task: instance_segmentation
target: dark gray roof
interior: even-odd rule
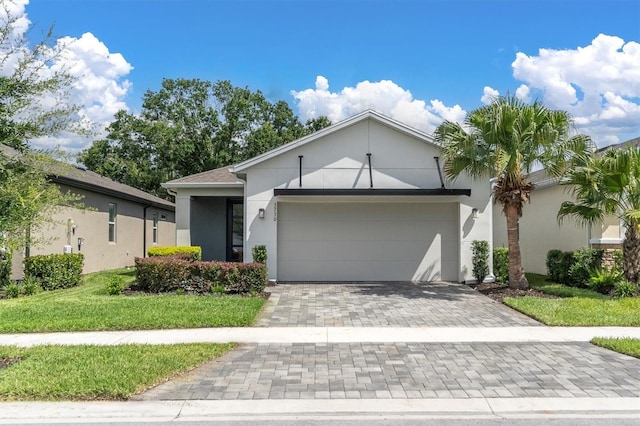
[[[220,168],[211,170],[195,174],[190,175],[177,179],[166,182],[166,185],[171,186],[171,184],[182,183],[242,183],[230,170],[232,166],[227,166]]]
[[[115,181],[91,171],[71,165],[60,163],[59,166],[50,171],[49,176],[52,181],[57,183],[88,190],[129,200],[144,204],[169,210],[175,210],[175,204],[167,200],[160,198],[138,189]],[[0,151],[6,156],[10,158],[15,158],[20,156],[19,151],[0,143]]]
[[[625,149],[629,147],[640,147],[640,137],[639,137],[617,144],[606,146],[608,147],[601,148],[596,151],[596,154],[600,154],[607,150],[612,149]],[[536,171],[529,174],[529,178],[532,183],[537,184],[542,182],[547,181],[551,178],[546,170],[542,169]]]
[[[640,137],[636,137],[636,138],[617,144],[607,146],[598,150],[597,152],[602,152],[612,148],[619,149],[625,149],[629,147],[640,147]]]

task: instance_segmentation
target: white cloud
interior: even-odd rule
[[[518,52],[512,65],[514,77],[526,83],[519,87],[520,95],[530,91],[535,95],[539,94],[547,106],[568,111],[573,115],[579,131],[589,134],[602,146],[620,141],[617,135],[637,136],[640,132],[640,43],[632,41],[626,42],[619,37],[600,34],[588,46],[564,50],[540,49],[537,56]]]
[[[329,88],[329,81],[323,76],[317,76],[314,90],[310,88],[300,91],[291,91],[292,96],[296,99],[300,118],[305,120],[324,115],[335,123],[368,109],[374,110],[428,133],[432,133],[435,129],[444,119],[462,122],[467,113],[458,105],[448,107],[438,100],[425,101],[414,99],[410,91],[406,90],[389,80],[383,80],[376,82],[364,81],[357,83],[355,87],[345,87],[339,92],[331,92]]]
[[[530,97],[530,89],[527,85],[523,84],[516,89],[515,96],[520,100],[526,103],[530,102],[531,98]]]
[[[499,97],[499,91],[492,88],[488,86],[485,86],[483,90],[483,95],[480,100],[483,104],[488,105],[492,103],[495,99]]]
[[[63,37],[55,41],[55,46],[61,53],[53,62],[38,72],[44,77],[64,68],[75,79],[66,100],[70,104],[81,106],[78,115],[82,123],[96,132],[93,136],[88,137],[67,133],[52,137],[42,138],[31,142],[34,147],[51,148],[60,145],[63,149],[74,152],[89,146],[95,138],[103,136],[105,126],[113,120],[113,115],[120,109],[128,109],[124,99],[131,86],[130,82],[124,78],[133,68],[120,53],[110,53],[108,47],[91,33],[86,33],[79,37]],[[15,41],[25,36],[30,24],[25,8],[29,0],[18,0],[7,2],[3,0],[3,4],[11,5],[10,15],[17,20],[12,30]],[[21,52],[13,52],[12,57],[6,57],[7,46],[2,46],[5,60],[0,66],[0,73],[10,73]],[[56,99],[50,98],[41,100],[42,105],[53,103]],[[0,14],[0,21],[8,19],[3,10]]]

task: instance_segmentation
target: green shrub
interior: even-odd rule
[[[200,246],[159,246],[157,247],[152,247],[147,250],[147,254],[149,257],[166,256],[170,256],[180,254],[185,254],[189,256],[191,261],[198,261],[202,259],[202,252]]]
[[[5,293],[5,297],[8,298],[15,298],[19,297],[20,293],[20,289],[17,283],[18,282],[13,281],[3,286],[5,287],[3,287]]]
[[[488,260],[489,258],[489,242],[481,240],[473,240],[472,243],[472,259],[473,269],[472,273],[478,283],[482,283],[489,272]]]
[[[508,248],[501,247],[497,247],[493,249],[493,270],[497,281],[503,285],[509,285],[509,264],[508,259],[509,255]]]
[[[124,277],[120,276],[111,276],[106,286],[106,291],[108,295],[121,295],[126,287],[126,285]]]
[[[548,251],[546,261],[547,273],[550,280],[562,284],[570,284],[570,269],[574,263],[574,252],[568,251],[563,251],[556,249]]]
[[[613,297],[616,298],[633,297],[638,296],[639,292],[638,285],[634,283],[624,279],[616,283],[613,293]]]
[[[267,269],[264,264],[256,263],[210,262],[191,262],[171,256],[163,257],[136,258],[136,287],[141,290],[153,292],[173,292],[179,289],[189,293],[204,294],[222,289],[227,293],[247,293],[264,291],[267,281]]]
[[[142,290],[155,293],[168,292],[173,292],[182,286],[189,278],[191,274],[190,270],[191,262],[175,256],[157,256],[159,257],[139,258],[135,258],[136,276],[136,287]]]
[[[619,249],[615,249],[617,250],[614,250],[614,264],[613,268],[617,270],[618,271],[623,272],[623,251]]]
[[[25,277],[33,277],[39,280],[43,289],[48,290],[67,288],[75,286],[80,283],[83,266],[84,255],[80,253],[74,254],[58,254],[31,256],[25,259]]]
[[[599,249],[583,248],[573,252],[573,262],[569,269],[569,282],[565,283],[567,285],[579,287],[586,287],[589,282],[591,271],[601,268],[602,258],[604,251]]]
[[[26,296],[34,295],[35,294],[42,289],[40,281],[37,278],[30,276],[24,278],[21,285],[22,289],[22,293]]]
[[[264,245],[257,245],[252,248],[252,251],[253,261],[259,263],[266,264],[267,258],[267,253],[266,246]]]
[[[11,282],[11,277],[12,259],[11,254],[9,250],[0,249],[0,286],[5,286]]]
[[[587,286],[589,289],[605,295],[609,294],[614,288],[622,279],[624,275],[620,272],[615,270],[610,270],[598,268],[590,271],[590,277],[588,281]]]

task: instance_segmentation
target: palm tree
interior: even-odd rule
[[[560,221],[565,217],[573,217],[578,223],[589,226],[602,221],[608,215],[618,216],[625,227],[625,239],[623,243],[623,268],[626,280],[637,282],[640,275],[640,148],[630,147],[626,150],[608,149],[603,154],[576,158],[573,162],[573,166],[560,183],[572,186],[572,193],[576,201],[564,201],[557,216]]]
[[[529,201],[534,184],[528,180],[528,174],[535,168],[544,167],[551,176],[560,176],[564,171],[573,153],[585,153],[591,145],[588,137],[581,135],[570,137],[571,116],[566,112],[548,109],[537,101],[529,105],[512,96],[497,97],[491,104],[471,111],[462,125],[445,120],[436,130],[434,139],[441,144],[442,156],[445,163],[443,169],[447,178],[454,179],[464,173],[474,178],[492,178],[494,182],[493,189],[494,202],[501,204],[506,218],[509,255],[509,287],[519,289],[527,289],[529,285],[523,270],[518,234],[519,219],[522,215],[524,204]]]

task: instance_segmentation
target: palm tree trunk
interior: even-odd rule
[[[636,283],[640,274],[640,236],[638,230],[638,225],[635,223],[628,223],[625,234],[625,239],[623,243],[623,269],[625,277],[628,281]]]
[[[518,236],[518,227],[519,217],[518,206],[508,203],[504,206],[504,210],[507,221],[507,234],[509,254],[509,287],[515,289],[528,289],[529,285],[522,266],[521,254]]]

